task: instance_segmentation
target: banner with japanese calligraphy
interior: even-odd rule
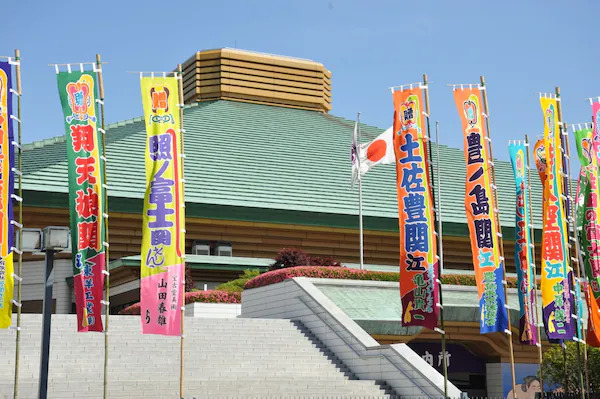
[[[181,318],[182,296],[184,288],[185,259],[185,222],[181,156],[180,121],[178,105],[178,83],[175,77],[143,77],[141,81],[141,89],[147,135],[145,156],[146,178],[146,189],[143,214],[143,229],[141,263],[141,320],[143,333],[170,335],[181,335]]]
[[[104,202],[103,161],[100,134],[97,129],[96,77],[94,72],[89,71],[60,72],[57,76],[58,88],[65,121],[69,186],[70,220],[73,261],[74,289],[77,317],[77,328],[79,332],[94,331],[103,331],[101,315],[104,283],[105,257],[104,239],[105,233],[103,218],[105,211]]]
[[[12,170],[14,163],[12,115],[12,94],[11,65],[7,62],[0,62],[0,328],[8,328],[11,324],[13,292],[14,292],[13,259],[14,234],[12,222],[13,216],[12,196],[14,187],[14,174]]]
[[[422,326],[433,329],[437,326],[438,318],[437,252],[433,210],[432,192],[428,170],[428,157],[426,143],[426,130],[424,121],[422,93],[420,88],[397,91],[393,92],[394,110],[393,141],[396,160],[396,183],[398,199],[400,246],[400,290],[403,313],[402,321],[404,326]]]
[[[594,152],[595,152],[598,159],[598,163],[600,164],[600,102],[592,102],[592,126],[593,132],[592,143],[594,148]]]
[[[503,332],[508,328],[508,315],[504,287],[502,283],[504,274],[504,262],[501,260],[498,235],[499,232],[495,214],[497,207],[494,202],[494,194],[492,190],[492,179],[490,167],[491,160],[488,153],[487,136],[483,118],[482,97],[479,88],[454,89],[454,98],[462,124],[464,136],[464,150],[467,171],[465,201],[465,207],[471,239],[472,256],[478,290],[480,311],[480,333]]]
[[[546,157],[545,150],[544,141],[545,140],[541,139],[536,141],[533,150],[533,155],[538,173],[543,187],[545,186],[547,174],[546,176]]]
[[[600,224],[598,218],[600,214],[600,204],[598,200],[600,196],[600,190],[598,184],[598,159],[593,140],[593,132],[591,128],[586,128],[575,131],[575,139],[581,167],[577,196],[577,213],[576,222],[582,263],[586,279],[589,283],[586,292],[586,299],[589,317],[588,324],[588,339],[594,340],[594,332],[600,337],[600,315],[594,314],[592,310],[600,305]]]
[[[574,309],[574,303],[572,298],[570,281],[572,272],[569,265],[568,236],[565,217],[562,173],[563,169],[563,158],[561,152],[561,140],[557,115],[557,103],[555,98],[539,98],[544,116],[544,139],[547,181],[544,187],[545,192],[544,196],[543,219],[541,278],[542,302],[544,324],[548,338],[568,340],[573,338],[575,327],[571,315]]]
[[[518,280],[518,292],[520,308],[519,337],[522,344],[536,345],[538,341],[537,330],[535,324],[535,294],[534,267],[532,249],[533,243],[530,227],[530,213],[527,156],[527,148],[525,144],[513,142],[509,144],[509,149],[516,187],[515,254],[515,262]]]

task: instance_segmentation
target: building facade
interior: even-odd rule
[[[358,191],[351,188],[350,147],[354,121],[331,115],[331,74],[323,65],[312,61],[226,49],[199,52],[184,63],[186,219],[186,262],[199,289],[235,279],[245,269],[265,270],[282,247],[299,247],[312,256],[331,256],[350,267],[359,263],[358,210]],[[145,190],[144,146],[146,134],[142,117],[107,125],[107,183],[109,187],[111,303],[113,313],[139,299],[139,277],[143,198]],[[24,227],[69,226],[66,145],[62,136],[24,145]],[[399,261],[398,218],[394,165],[380,165],[364,176],[364,255],[367,269],[397,271]],[[443,227],[444,265],[446,273],[472,273],[472,258],[464,208],[465,163],[462,149],[440,146],[440,186]],[[479,335],[479,323],[460,310],[460,303],[474,294],[460,289],[454,291],[457,313],[447,323],[446,331],[456,360],[462,358],[473,366],[454,370],[457,379],[484,390],[508,359],[507,340],[500,334]],[[437,365],[439,336],[429,330],[402,330],[398,319],[375,316],[362,327],[381,343],[406,342],[425,359]],[[500,211],[507,271],[514,274],[514,231],[515,189],[510,163],[496,161]],[[24,312],[39,312],[43,295],[42,257],[27,254],[24,265]],[[73,312],[70,253],[62,253],[55,268],[55,309],[57,313]],[[534,175],[532,200],[538,257],[541,222],[541,185]],[[519,364],[532,364],[537,361],[537,348],[521,346],[513,334]],[[362,124],[363,138],[376,138],[384,129]],[[393,288],[380,287],[388,303],[400,300]]]

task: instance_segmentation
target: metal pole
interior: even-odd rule
[[[184,113],[183,87],[182,80],[182,64],[177,64],[178,76],[178,80],[180,124],[180,142],[181,154],[177,154],[179,160],[181,158],[181,179],[184,180],[184,170],[183,166],[185,158],[183,157],[184,151],[184,125],[183,121]],[[184,271],[182,293],[181,322],[180,358],[180,398],[184,399],[184,327],[185,305],[186,266],[184,262]],[[183,191],[182,196],[185,204],[185,196]],[[185,192],[185,182],[183,186]]]
[[[362,189],[362,178],[361,174],[360,153],[360,149],[358,149],[359,156],[358,157],[358,166],[359,196],[359,239],[360,261],[360,270],[364,270],[364,250],[363,227],[363,212]],[[357,132],[358,130],[357,139],[357,147],[361,148],[360,147],[361,138],[360,127],[360,111],[357,115]]]
[[[106,154],[105,114],[104,105],[104,91],[102,71],[102,64],[100,54],[96,54],[96,65],[100,103],[101,127],[102,131],[101,135],[102,139],[102,155],[104,155],[102,172],[104,185],[105,185],[103,198],[105,211],[103,216],[104,222],[105,235],[104,240],[107,245],[109,241],[108,214],[108,199],[107,180],[106,165],[107,161]],[[109,255],[109,246],[104,244],[105,256],[105,284],[104,288],[105,294],[105,315],[104,338],[104,367],[103,390],[103,397],[106,399],[108,396],[108,355],[109,357],[108,342],[109,316],[110,312],[110,274],[108,270],[108,265],[110,260]]]
[[[537,287],[536,255],[535,254],[535,241],[533,221],[531,193],[531,186],[530,159],[530,152],[528,135],[525,135],[525,140],[527,151],[527,171],[528,175],[527,179],[528,183],[529,211],[529,228],[533,243],[532,255],[534,287],[534,297],[535,317],[535,321],[537,329],[538,343],[537,342],[539,361],[540,384],[542,391],[542,399],[544,395],[543,375],[542,366],[543,360],[542,343],[541,332],[538,308]]]
[[[444,321],[444,314],[442,290],[443,258],[442,225],[441,202],[441,188],[440,165],[439,161],[440,157],[439,146],[440,148],[439,139],[439,122],[436,120],[436,145],[437,165],[436,169],[437,177],[437,204],[436,206],[437,210],[436,214],[440,214],[437,218],[438,236],[438,251],[439,255],[438,268],[439,290],[440,308],[440,325],[443,332],[442,337],[443,368],[444,374],[444,394],[447,399],[448,395],[447,390],[448,380],[447,361],[445,356],[446,350],[446,341]]]
[[[51,319],[53,311],[53,306],[52,295],[54,275],[53,272],[54,255],[55,251],[54,249],[47,249],[45,253],[45,288],[43,304],[43,324],[41,350],[40,373],[38,395],[39,399],[47,399],[48,373],[51,327]]]
[[[568,384],[569,378],[568,380],[567,365],[567,358],[566,345],[564,341],[561,344],[561,345],[563,352],[563,361],[564,379],[565,377],[564,384],[564,394],[567,395],[568,393]]]
[[[510,317],[510,308],[508,305],[508,290],[506,282],[506,270],[504,252],[503,241],[501,231],[501,227],[499,215],[499,211],[495,211],[495,222],[497,226],[497,232],[500,233],[499,238],[499,249],[501,258],[503,261],[503,282],[506,302],[506,306],[508,322],[507,339],[509,348],[510,356],[513,398],[517,399],[517,395],[514,389],[516,385],[514,358],[514,352],[512,340],[512,325]],[[490,167],[492,182],[493,186],[496,187],[495,168],[493,160],[491,141],[491,136],[489,124],[489,110],[487,98],[487,93],[484,76],[480,76],[481,85],[484,89],[482,92],[485,114],[486,131],[488,139],[488,148],[490,160],[492,160]],[[498,203],[497,188],[493,189],[494,204],[498,209]]]
[[[569,241],[575,243],[573,252],[571,243],[568,247],[568,252],[572,262],[576,265],[570,269],[576,269],[577,275],[577,281],[580,281],[579,252],[579,243],[577,237],[575,226],[575,214],[574,197],[572,196],[570,184],[571,180],[570,175],[570,159],[568,137],[568,130],[563,122],[561,101],[560,96],[560,88],[556,86],[555,90],[557,102],[557,113],[559,124],[559,128],[563,158],[563,171],[564,175],[563,179],[564,191],[566,197],[567,209],[566,215],[568,222],[570,237]],[[580,288],[575,282],[575,277],[573,271],[571,273],[571,285],[572,289],[571,293],[575,307],[576,326],[578,338],[576,342],[577,350],[578,364],[582,365],[581,354],[581,350],[579,340],[583,335],[581,330],[582,324],[579,317],[580,312],[578,308],[579,304],[575,290]],[[580,367],[578,371],[579,374],[581,397],[585,399],[585,389],[583,373]],[[571,255],[575,251],[575,257]]]
[[[21,322],[22,278],[22,243],[23,235],[21,226],[18,231],[17,273],[19,277],[17,280],[17,301],[19,305],[17,308],[17,322],[15,360],[14,386],[13,395],[14,399],[18,398],[19,369],[20,361],[20,336]],[[17,140],[18,144],[17,159],[17,168],[19,172],[22,172],[22,147],[21,149],[22,139],[21,112],[21,99],[22,89],[21,84],[20,55],[20,49],[15,49],[15,60],[17,63],[15,67],[16,76],[17,98],[17,103],[18,135]],[[22,199],[18,203],[19,224],[23,226],[23,207],[22,173],[18,174],[18,196]]]
[[[434,183],[432,155],[431,133],[430,124],[430,110],[427,74],[423,74],[423,87],[425,106],[427,145],[427,153],[425,158],[428,166],[428,173],[429,177],[432,201],[437,198],[434,215],[434,226],[438,226],[437,237],[438,260],[437,265],[437,281],[439,293],[440,317],[440,329],[442,352],[442,362],[444,377],[444,397],[448,398],[448,378],[446,352],[446,341],[444,321],[444,315],[442,285],[441,281],[443,266],[442,226],[441,213],[440,180],[439,157],[439,133],[438,135],[439,122],[436,122],[437,174],[437,197],[436,194],[436,188]]]

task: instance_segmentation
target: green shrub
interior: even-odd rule
[[[257,269],[253,269],[251,270],[245,270],[241,276],[237,279],[218,285],[215,289],[217,290],[224,291],[232,293],[237,292],[242,292],[246,282],[260,274],[260,271]]]

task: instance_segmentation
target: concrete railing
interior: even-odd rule
[[[185,315],[190,317],[211,318],[237,318],[241,313],[241,304],[215,303],[206,303],[194,302],[185,305]]]
[[[351,319],[307,278],[299,277],[279,283],[254,289],[246,290],[242,293],[242,317],[251,318],[282,318],[300,321],[344,363],[360,379],[383,381],[403,397],[421,397],[436,398],[444,396],[444,377],[405,344],[380,345],[355,322]],[[461,397],[461,391],[448,381],[448,396],[456,398]]]

